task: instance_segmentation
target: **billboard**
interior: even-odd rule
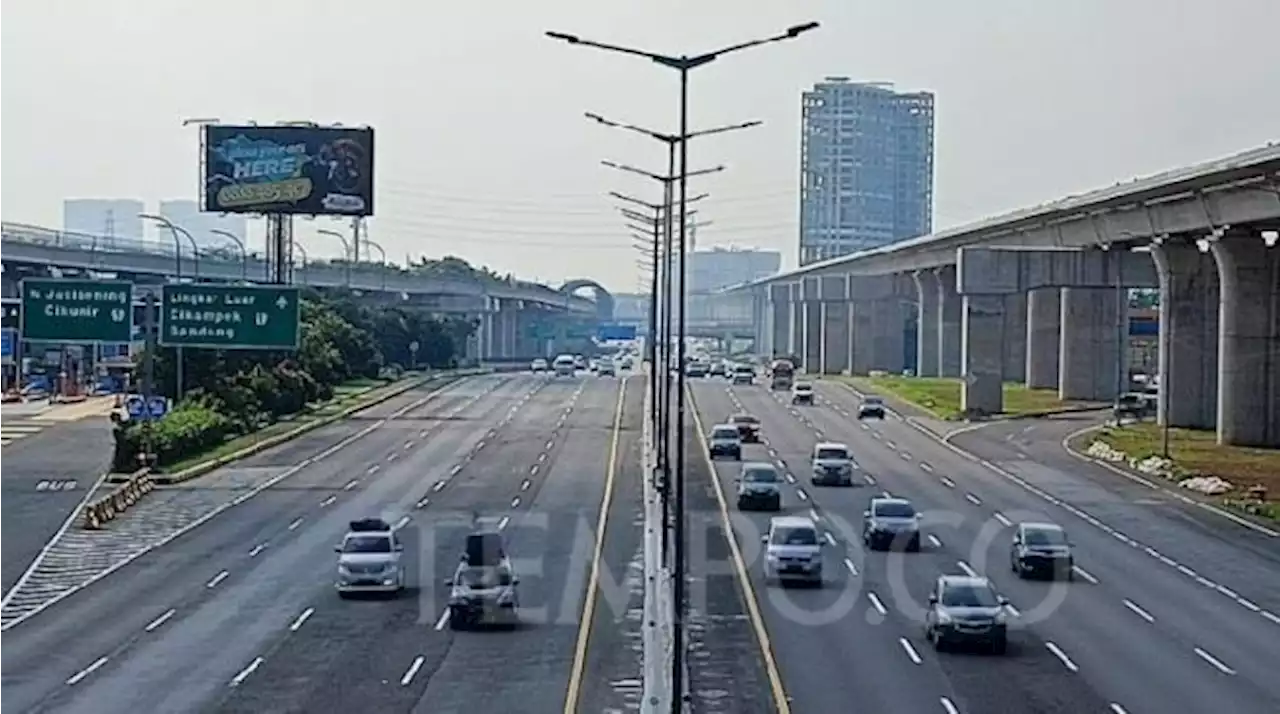
[[[204,129],[203,204],[204,211],[224,213],[283,213],[287,214],[373,216],[373,166],[374,132],[368,128],[206,125]]]

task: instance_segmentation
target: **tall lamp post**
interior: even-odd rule
[[[746,41],[697,55],[670,56],[628,47],[585,40],[579,36],[548,30],[547,36],[570,44],[641,57],[678,72],[680,77],[680,175],[679,186],[680,202],[680,294],[683,301],[686,287],[686,273],[684,255],[687,242],[685,219],[685,201],[687,193],[687,141],[683,140],[688,134],[688,90],[689,74],[692,70],[710,63],[725,55],[753,47],[796,38],[802,33],[818,28],[819,22],[810,22],[790,27],[778,35]],[[676,552],[673,567],[673,603],[674,607],[672,679],[673,683],[672,712],[682,712],[684,695],[684,617],[685,613],[684,546],[684,423],[686,407],[685,375],[683,368],[678,371],[677,459],[675,544]],[[684,314],[682,310],[678,347],[678,362],[682,368],[686,351]]]
[[[336,231],[325,229],[319,229],[316,233],[337,238],[343,246],[344,250],[345,280],[345,285],[349,290],[351,286],[351,269],[352,255],[350,243],[342,233]]]
[[[239,249],[241,255],[242,269],[242,281],[247,282],[248,260],[247,251],[245,245],[241,239],[233,233],[219,229],[209,229],[210,234],[221,236],[234,242]]]
[[[303,283],[305,286],[308,282],[307,269],[307,265],[309,262],[309,257],[304,247],[297,240],[292,240],[292,247],[302,255],[302,265],[304,269],[303,276]],[[297,264],[295,260],[295,267]]]
[[[382,288],[385,293],[387,282],[387,275],[388,267],[386,253],[381,245],[367,238],[367,235],[363,240],[364,244],[369,247],[376,248],[379,252],[381,260],[382,270]]]
[[[181,243],[179,239],[179,234],[186,237],[192,248],[195,277],[199,279],[199,255],[198,246],[191,233],[162,215],[156,214],[140,213],[138,218],[158,222],[169,229],[173,237],[175,245],[175,266],[176,278],[180,281],[182,276],[181,255]],[[176,346],[175,351],[175,388],[174,401],[179,401],[182,397],[184,389],[184,352],[182,346]]]

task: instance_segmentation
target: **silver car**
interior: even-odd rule
[[[809,518],[801,516],[782,516],[772,518],[768,534],[761,537],[765,547],[764,576],[766,583],[801,582],[821,587],[823,583],[823,541],[820,537],[816,524]]]
[[[864,543],[871,549],[889,549],[896,544],[900,545],[904,544],[909,552],[918,552],[920,547],[919,515],[909,500],[898,498],[872,498],[868,510],[864,512],[863,537]]]
[[[335,550],[339,554],[335,587],[340,597],[358,593],[399,593],[405,586],[405,579],[401,561],[404,548],[391,526],[381,519],[373,518],[349,522],[350,530]]]
[[[853,462],[849,447],[845,444],[832,442],[823,442],[815,446],[812,458],[812,468],[811,483],[816,486],[853,486]]]
[[[445,582],[451,589],[448,603],[450,628],[457,629],[488,623],[514,625],[519,623],[519,608],[518,579],[508,555],[501,535],[494,531],[482,531],[468,535],[460,561],[453,577]]]

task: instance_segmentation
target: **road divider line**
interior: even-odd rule
[[[603,553],[608,518],[617,476],[627,380],[622,379],[619,384],[609,446],[608,462],[605,475],[604,490],[599,508],[591,564],[563,709],[566,714],[577,714],[579,706],[588,648],[598,594],[601,571],[604,566]],[[551,449],[551,441],[546,448]]]
[[[887,616],[887,609],[875,593],[869,591],[867,594],[868,599],[879,614],[883,616]]]
[[[375,464],[370,466],[367,470],[367,474],[371,475],[375,473],[380,469],[380,465]]]
[[[144,629],[145,632],[151,632],[157,629],[175,615],[176,611],[175,609],[170,609],[159,616],[149,623]]]
[[[843,562],[849,572],[853,576],[858,576],[859,572],[857,568],[849,558],[845,558]]]
[[[302,517],[294,519],[287,528],[287,530],[292,531],[299,527],[303,521]]]
[[[358,483],[358,479],[352,479],[344,485],[343,490],[348,491],[354,488]]]
[[[230,686],[235,687],[240,685],[260,667],[264,660],[262,656],[258,656],[248,665],[236,675],[230,682]]]
[[[1148,613],[1142,608],[1128,599],[1123,599],[1122,602],[1125,607],[1149,623],[1154,623],[1154,617]]]
[[[940,480],[943,485],[949,488],[955,488],[956,485],[954,481],[946,477],[941,477]]]
[[[914,664],[918,665],[922,664],[922,660],[919,655],[909,641],[904,637],[900,637],[899,640],[900,645]]]
[[[520,491],[525,491],[529,489],[531,485],[531,481],[528,479],[524,479],[520,487]]]
[[[67,679],[65,683],[70,686],[74,686],[89,676],[95,671],[105,665],[108,661],[108,657],[104,656],[96,660],[86,668],[78,672],[71,677]]]
[[[503,516],[497,525],[498,530],[504,530],[510,522],[510,516]]]
[[[1046,641],[1044,646],[1057,658],[1058,658],[1067,669],[1074,673],[1079,671],[1078,667],[1058,645],[1050,641]]]
[[[216,575],[209,581],[206,584],[206,588],[213,589],[229,576],[229,572],[227,570],[223,570]]]
[[[940,698],[940,702],[946,714],[960,714],[959,710],[953,702],[945,696]]]
[[[927,472],[933,472],[933,467],[929,463],[921,461],[918,465],[923,470]]]
[[[1229,675],[1235,675],[1236,671],[1200,647],[1195,647],[1194,651],[1197,655],[1224,674]]]
[[[931,534],[926,537],[928,541],[934,548],[941,548],[943,544],[939,538]]]
[[[267,548],[267,543],[262,543],[257,545],[249,551],[248,556],[251,558],[255,557],[262,552]]]
[[[336,502],[336,495],[330,495],[320,503],[320,507],[326,507]]]
[[[978,575],[976,571],[965,561],[962,560],[957,562],[957,567],[961,570],[967,575],[971,577],[977,577]]]
[[[1127,710],[1118,703],[1112,702],[1109,706],[1110,710],[1115,714],[1128,714]]]
[[[982,501],[975,495],[971,493],[966,492],[965,499],[974,505],[981,505]]]
[[[442,631],[447,626],[450,616],[450,612],[448,608],[446,608],[436,622],[433,628],[437,631]]]
[[[308,608],[298,615],[298,616],[290,625],[288,629],[292,632],[297,632],[302,626],[311,616],[314,612],[314,608]]]
[[[425,657],[419,654],[413,661],[399,682],[401,686],[408,686],[421,668],[425,661]]]
[[[1094,576],[1078,566],[1073,565],[1072,570],[1074,574],[1082,578],[1092,584],[1098,584],[1098,579]]]
[[[510,506],[513,509],[518,507],[521,501],[520,497],[517,496],[512,499]]]
[[[1000,524],[1006,527],[1010,527],[1014,524],[1010,520],[1000,512],[995,512],[993,516]]]
[[[873,486],[877,484],[876,479],[872,475],[868,474],[864,474],[864,480],[867,484]]]

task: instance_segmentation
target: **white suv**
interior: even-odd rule
[[[764,575],[766,583],[799,582],[821,587],[823,580],[823,560],[822,549],[823,543],[814,520],[803,516],[785,516],[771,518],[768,534],[761,537],[765,547]]]

